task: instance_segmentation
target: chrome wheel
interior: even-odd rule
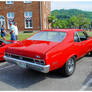
[[[73,74],[75,70],[76,65],[76,61],[75,57],[72,57],[69,59],[68,60],[65,64],[61,69],[62,69],[63,75],[67,77]]]
[[[70,73],[72,73],[74,71],[75,63],[74,65],[75,60],[74,62],[73,58],[70,58],[67,62],[67,68]]]

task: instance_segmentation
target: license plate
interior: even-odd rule
[[[24,63],[19,62],[17,63],[20,67],[25,68],[26,68],[26,64]]]

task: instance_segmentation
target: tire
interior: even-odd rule
[[[92,52],[91,50],[88,54],[88,56],[92,56]]]
[[[76,62],[75,57],[70,58],[67,62],[66,62],[61,71],[63,72],[63,76],[67,77],[72,75],[74,73],[76,65]]]

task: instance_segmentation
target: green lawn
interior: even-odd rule
[[[92,32],[88,31],[87,32],[90,37],[92,37]]]
[[[34,33],[35,32],[31,33],[19,33],[18,38],[18,40],[22,41],[23,40],[33,35]],[[10,34],[8,35],[6,35],[6,39],[9,40],[10,40]]]

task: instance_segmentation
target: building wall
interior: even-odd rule
[[[40,30],[41,28],[41,18],[42,16],[42,29],[46,29],[48,28],[46,23],[48,22],[45,23],[44,21],[46,20],[47,22],[48,14],[50,15],[50,3],[49,2],[45,2],[46,4],[45,6],[44,2],[41,2],[42,6],[41,7],[42,13],[41,11],[41,17],[40,15],[40,2],[38,1],[31,1],[33,2],[28,4],[26,3],[22,2],[24,1],[14,1],[14,4],[9,4],[11,5],[6,4],[6,2],[2,1],[0,1],[0,16],[4,16],[5,17],[6,25],[6,29],[8,29],[7,17],[7,13],[10,12],[14,12],[15,15],[14,20],[16,22],[17,22],[19,30],[21,31],[28,30]],[[25,20],[24,16],[24,12],[26,12],[27,11],[31,11],[32,13],[32,24],[33,28],[29,29],[25,29],[25,25],[24,18]],[[46,16],[46,19],[43,18]],[[46,24],[46,28],[45,27]]]
[[[49,24],[48,21],[48,16],[52,15],[50,14],[51,10],[51,2],[49,1],[44,1],[40,3],[42,3],[42,28],[43,30],[48,29]]]

